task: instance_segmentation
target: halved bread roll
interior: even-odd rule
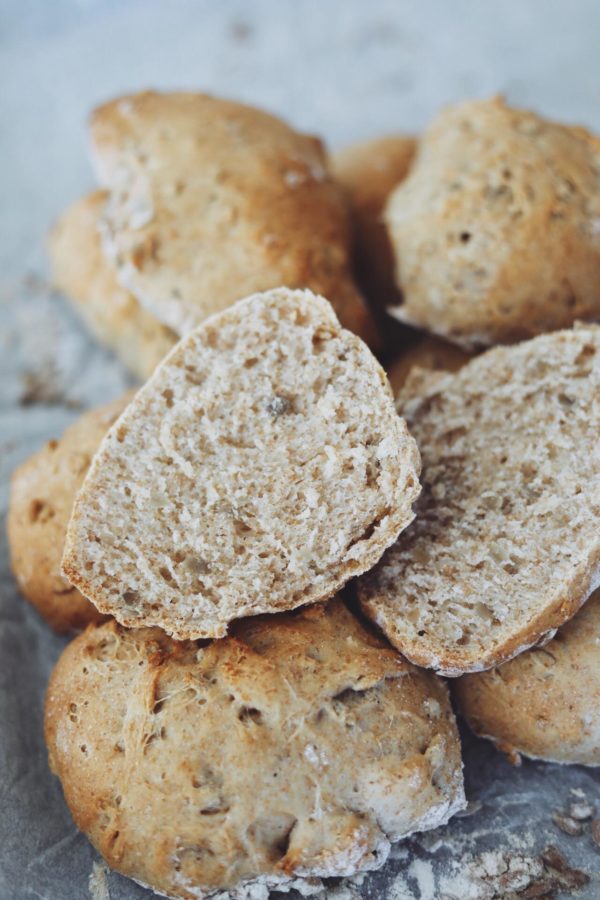
[[[418,494],[419,453],[403,421],[396,413],[386,375],[361,339],[342,329],[329,304],[311,293],[281,289],[246,299],[209,320],[183,340],[157,370],[104,440],[77,499],[67,537],[62,571],[100,609],[127,625],[158,625],[177,638],[224,636],[229,622],[241,616],[287,609],[329,598],[352,577],[370,568],[413,518],[412,503]]]
[[[492,349],[468,363],[455,374],[418,370],[399,397],[399,408],[419,446],[423,461],[423,491],[416,509],[416,519],[372,571],[359,579],[358,593],[363,609],[383,630],[392,643],[412,661],[451,676],[497,666],[541,640],[573,616],[592,591],[600,564],[600,327],[584,326],[577,330],[553,333],[513,347]]]

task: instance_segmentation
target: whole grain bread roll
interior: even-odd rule
[[[297,612],[246,620],[235,625],[230,637],[204,646],[194,642],[174,643],[160,629],[124,629],[113,622],[90,628],[66,648],[52,676],[47,694],[45,728],[51,769],[59,776],[73,818],[112,867],[162,894],[188,900],[223,891],[232,897],[266,897],[269,888],[315,890],[321,877],[348,875],[382,866],[392,843],[415,831],[438,827],[464,805],[459,739],[445,686],[436,677],[412,667],[355,619],[338,599]]]
[[[103,620],[104,616],[61,575],[61,561],[67,528],[76,494],[82,484],[93,456],[106,432],[131,399],[131,393],[115,401],[86,413],[65,431],[60,439],[50,441],[39,451],[19,466],[12,475],[7,520],[7,527],[12,570],[21,592],[56,631],[65,632],[82,628],[91,622]]]
[[[373,305],[383,311],[388,306],[397,304],[401,301],[395,282],[393,251],[386,226],[383,220],[383,212],[390,194],[404,179],[408,173],[417,149],[417,142],[414,138],[402,135],[391,135],[351,145],[332,155],[331,162],[333,175],[345,190],[349,199],[354,231],[354,257],[359,283]]]
[[[451,106],[437,116],[419,143],[419,151],[407,177],[391,195],[385,214],[396,258],[397,282],[404,298],[389,310],[400,321],[432,331],[467,347],[511,342],[570,325],[577,319],[592,320],[600,318],[600,139],[583,129],[550,122],[533,113],[509,107],[501,98],[495,98]]]
[[[108,199],[105,191],[98,191],[69,206],[50,232],[48,246],[55,286],[66,295],[92,334],[102,343],[109,347],[125,365],[141,380],[145,380],[178,340],[175,333],[160,322],[137,301],[135,297],[118,283],[114,266],[103,252],[99,229],[99,219]]]
[[[364,612],[381,627],[392,643],[412,661],[451,676],[494,667],[534,645],[572,617],[593,590],[600,566],[600,327],[584,326],[577,330],[558,332],[510,347],[493,349],[467,363],[456,374],[418,372],[399,395],[399,409],[421,449],[423,464],[423,491],[416,509],[416,519],[371,572],[359,579],[358,593]]]
[[[158,625],[177,638],[219,637],[225,635],[228,623],[239,617],[288,609],[330,597],[353,576],[370,568],[413,518],[412,503],[418,494],[419,452],[396,410],[385,374],[362,340],[342,329],[328,302],[312,293],[281,289],[250,297],[205,322],[180,343],[155,372],[102,443],[78,497],[68,531],[62,571],[99,608],[127,626]]]
[[[478,735],[490,738],[517,763],[521,754],[554,762],[579,764],[595,766],[600,763],[600,591],[596,591],[572,620],[562,627],[549,643],[526,652],[497,669],[464,677],[454,682],[455,695],[470,726]]]
[[[144,92],[114,100],[94,110],[91,121],[91,143],[98,176],[111,195],[102,217],[105,246],[116,266],[118,279],[154,316],[182,335],[212,314],[226,308],[242,296],[284,285],[293,288],[308,288],[329,298],[344,325],[371,343],[377,342],[373,322],[351,275],[351,235],[348,211],[340,190],[330,176],[320,140],[300,134],[275,117],[246,106],[201,94]]]

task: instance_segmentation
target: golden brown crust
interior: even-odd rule
[[[107,199],[106,191],[97,191],[72,204],[63,214],[54,226],[48,238],[48,247],[55,284],[68,298],[89,329],[99,341],[111,348],[126,366],[143,381],[150,376],[156,366],[176,343],[177,336],[140,305],[133,295],[119,285],[114,267],[102,250],[98,224]]]
[[[389,311],[401,321],[427,329],[467,347],[512,342],[571,325],[576,319],[593,320],[600,317],[600,243],[597,236],[600,219],[600,140],[582,128],[568,127],[545,120],[531,112],[510,108],[500,97],[449,107],[436,118],[419,143],[419,151],[407,179],[392,193],[385,213],[396,255],[397,279],[404,301]]]
[[[471,727],[478,735],[491,738],[501,750],[518,759],[519,754],[559,762],[600,766],[600,670],[598,665],[600,640],[600,591],[596,591],[574,618],[561,628],[553,640],[526,652],[497,669],[463,677],[455,682],[454,691],[464,715]]]
[[[281,286],[309,288],[329,298],[346,327],[372,342],[376,340],[373,323],[351,276],[349,216],[340,191],[327,172],[325,155],[319,140],[299,134],[268,114],[239,104],[199,94],[145,92],[112,101],[96,109],[91,119],[91,133],[98,174],[111,193],[104,220],[105,244],[115,258],[119,278],[148,309],[181,334],[248,294]]]
[[[174,642],[157,629],[127,630],[113,622],[89,629],[66,648],[52,676],[47,693],[45,731],[51,768],[59,777],[75,821],[114,868],[172,897],[191,899],[219,890],[239,891],[254,884],[290,886],[290,879],[348,874],[383,864],[391,842],[415,830],[435,827],[464,805],[459,741],[445,686],[430,674],[414,669],[353,617],[339,599],[298,612],[237,622],[231,636],[206,646]]]
[[[354,230],[354,254],[359,281],[370,301],[381,310],[400,301],[395,281],[393,252],[383,214],[388,197],[408,173],[417,149],[417,142],[415,138],[402,135],[393,135],[354,144],[332,155],[331,160],[333,174],[345,190],[349,198]]]
[[[91,622],[103,621],[105,617],[60,575],[60,565],[67,528],[76,494],[82,484],[94,453],[108,429],[130,400],[130,394],[85,414],[70,427],[59,440],[50,440],[44,448],[20,465],[12,475],[7,524],[12,570],[22,593],[54,629],[60,632],[81,629]]]
[[[409,345],[387,368],[387,374],[394,394],[400,391],[404,386],[411,371],[416,368],[432,371],[444,371],[453,372],[457,371],[472,358],[473,354],[466,351],[449,342],[431,335],[419,335],[415,343]]]

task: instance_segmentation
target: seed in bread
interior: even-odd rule
[[[550,761],[597,766],[600,762],[600,591],[596,591],[572,620],[563,626],[549,643],[526,652],[500,667],[487,672],[469,675],[457,680],[454,687],[462,711],[472,729],[479,735],[492,739],[500,749],[517,761],[521,754]]]
[[[408,345],[401,353],[387,368],[387,374],[394,394],[398,393],[404,386],[412,370],[419,368],[430,372],[439,371],[456,372],[472,358],[471,354],[454,344],[432,335],[420,335],[415,342]]]
[[[243,296],[284,285],[294,288],[309,288],[330,298],[343,325],[368,340],[376,342],[373,323],[352,277],[350,255],[351,234],[348,212],[342,193],[329,175],[321,141],[298,133],[275,117],[239,104],[199,94],[145,92],[111,101],[94,111],[91,122],[92,148],[99,178],[111,193],[103,218],[106,248],[114,260],[120,281],[148,310],[178,333],[183,335],[210,315],[224,309]]]
[[[331,162],[333,174],[345,190],[349,198],[354,230],[354,254],[359,283],[372,303],[382,309],[400,302],[394,276],[394,257],[386,226],[383,220],[383,212],[390,194],[407,175],[416,152],[417,143],[414,138],[401,135],[393,135],[352,145],[332,155]]]
[[[297,612],[246,620],[235,625],[230,636],[207,646],[172,641],[159,629],[124,629],[113,621],[87,630],[66,648],[52,676],[47,694],[45,730],[51,768],[60,778],[73,819],[112,867],[163,894],[187,900],[226,890],[234,896],[265,896],[268,888],[288,889],[315,878],[348,875],[383,865],[392,843],[415,831],[435,828],[464,806],[459,740],[445,685],[432,674],[415,669],[356,620],[338,599]]]
[[[496,666],[537,643],[571,617],[590,594],[600,566],[600,327],[586,326],[580,329],[545,335],[516,346],[493,349],[469,362],[456,374],[418,372],[420,376],[400,394],[399,408],[420,448],[423,460],[423,490],[413,524],[358,586],[364,612],[377,622],[394,645],[413,661],[451,676]]]
[[[49,236],[48,246],[55,286],[66,295],[93,335],[115,352],[119,359],[141,380],[145,380],[178,340],[176,334],[160,322],[117,282],[115,267],[103,252],[98,225],[101,213],[106,204],[107,194],[99,190],[69,207],[56,223]]]
[[[250,297],[207,321],[183,340],[157,370],[104,440],[77,499],[67,538],[62,571],[102,612],[110,612],[124,625],[158,625],[177,638],[222,637],[233,618],[291,608],[330,597],[353,576],[370,568],[413,517],[412,503],[418,494],[419,455],[403,421],[396,413],[386,375],[361,339],[341,328],[328,302],[308,292],[281,289]]]
[[[12,475],[7,522],[12,570],[22,593],[54,629],[60,632],[81,629],[91,622],[102,620],[104,616],[61,576],[60,567],[66,532],[76,494],[82,484],[92,458],[106,432],[131,399],[131,394],[85,414],[65,431],[60,440],[51,440],[37,453],[20,465]]]
[[[389,311],[403,322],[425,328],[466,346],[511,342],[570,325],[577,319],[592,320],[600,318],[600,139],[581,128],[563,126],[544,119],[531,112],[511,108],[500,98],[453,105],[439,114],[423,137],[409,174],[388,200],[386,217],[396,257],[397,279],[404,300]]]

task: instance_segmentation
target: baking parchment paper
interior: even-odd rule
[[[5,517],[9,474],[18,463],[63,429],[85,408],[117,396],[131,383],[119,364],[88,338],[63,300],[49,289],[42,242],[49,223],[66,204],[94,185],[85,156],[84,121],[92,105],[118,92],[150,86],[192,86],[247,100],[281,113],[300,127],[321,133],[335,144],[388,131],[418,129],[442,102],[506,89],[512,99],[569,120],[581,119],[600,131],[600,56],[597,52],[600,8],[594,0],[580,0],[576,17],[568,4],[532,1],[501,5],[423,0],[419,3],[364,0],[256,0],[154,2],[81,0],[1,1],[0,15],[0,514]],[[586,872],[591,879],[577,896],[600,898],[600,854],[586,825],[581,836],[567,836],[551,817],[574,800],[594,802],[600,814],[600,771],[530,762],[515,769],[488,744],[465,733],[464,750],[469,812],[446,827],[400,844],[382,871],[357,880],[329,884],[327,892],[338,900],[357,897],[424,900],[538,896],[551,875],[538,854],[550,845],[559,849],[564,889],[556,888],[555,897],[571,896],[572,868]],[[0,900],[86,900],[137,900],[151,893],[104,868],[85,838],[75,830],[56,780],[48,771],[42,733],[43,696],[48,675],[66,640],[54,636],[19,596],[10,572],[4,526],[0,538]]]

